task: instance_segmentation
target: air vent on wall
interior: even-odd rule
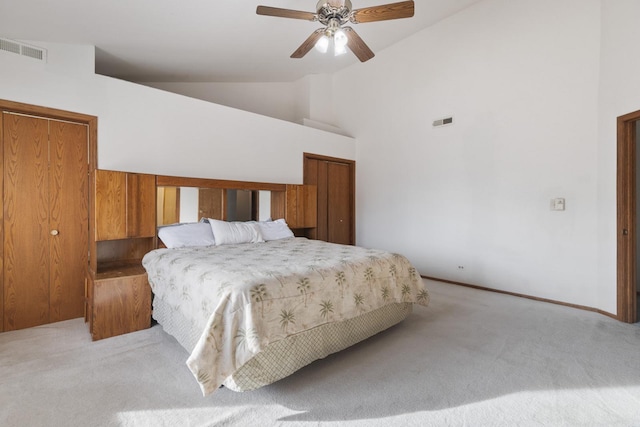
[[[433,127],[437,127],[441,126],[452,125],[453,123],[453,117],[448,117],[444,118],[436,120],[433,121]]]
[[[12,40],[0,38],[0,51],[3,51],[20,55],[46,62],[46,50],[35,46],[28,45],[24,43]]]

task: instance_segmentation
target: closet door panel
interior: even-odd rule
[[[49,323],[49,239],[48,152],[48,120],[9,114],[4,117],[4,279],[4,331],[19,329]]]
[[[327,162],[327,175],[329,192],[327,202],[331,209],[328,209],[328,216],[327,220],[328,228],[328,241],[341,244],[354,244],[351,241],[351,216],[350,169],[349,165],[340,163]]]
[[[355,162],[344,159],[332,158],[310,154],[305,154],[304,163],[304,183],[317,185],[317,227],[309,234],[310,238],[351,245],[355,244]]]
[[[50,250],[51,264],[50,287],[50,321],[55,322],[84,316],[84,290],[85,270],[88,263],[88,156],[87,129],[86,125],[55,121],[50,121]]]
[[[328,193],[327,170],[327,162],[314,159],[304,158],[304,184],[317,186],[317,196],[316,200],[317,208],[316,227],[309,234],[309,238],[328,241],[328,208],[327,203]]]

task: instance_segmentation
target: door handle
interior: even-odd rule
[[[50,233],[53,236],[57,236],[59,233],[59,231],[54,229],[55,230],[51,230]]]

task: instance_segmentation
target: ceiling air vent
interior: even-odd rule
[[[433,127],[438,127],[442,126],[451,125],[453,124],[453,117],[445,117],[447,118],[438,119],[433,121]]]
[[[28,57],[42,61],[46,61],[46,50],[38,47],[32,46],[19,42],[13,40],[5,39],[0,38],[0,51],[3,51],[20,55]]]

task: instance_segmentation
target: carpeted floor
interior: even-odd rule
[[[443,426],[640,426],[640,324],[627,325],[598,314],[510,296],[428,281],[433,300],[428,308],[416,307],[413,314],[401,324],[345,351],[316,362],[284,380],[254,392],[236,393],[223,388],[205,399],[185,365],[187,353],[157,325],[148,330],[91,343],[87,327],[80,319],[0,334],[0,425],[5,426]]]

